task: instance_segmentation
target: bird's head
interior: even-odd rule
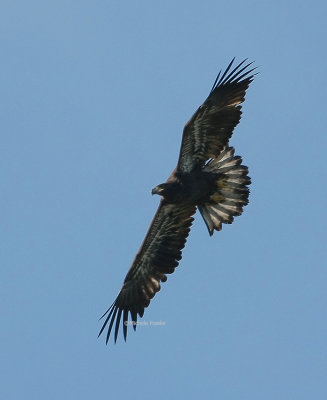
[[[157,185],[152,191],[152,194],[157,194],[163,197],[166,201],[170,202],[174,202],[179,198],[180,194],[180,186],[179,182],[168,182]]]
[[[167,186],[168,184],[166,183],[165,183],[157,185],[154,189],[153,187],[151,194],[152,192],[152,195],[157,194],[163,196],[165,196],[165,192],[166,194],[168,189]]]

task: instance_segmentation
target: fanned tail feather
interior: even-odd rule
[[[208,228],[210,236],[213,234],[214,230],[222,230],[222,223],[232,223],[235,216],[241,215],[243,211],[243,207],[248,204],[249,190],[248,185],[250,185],[251,181],[248,175],[248,168],[242,164],[242,158],[238,156],[234,156],[234,147],[225,147],[218,157],[209,161],[204,168],[204,171],[217,174],[217,189],[210,197],[209,201],[199,205],[199,210]]]

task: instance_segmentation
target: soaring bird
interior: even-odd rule
[[[137,316],[142,317],[151,300],[160,289],[160,283],[167,280],[167,274],[172,274],[182,258],[182,254],[193,220],[193,216],[198,208],[211,236],[215,230],[220,231],[223,223],[233,223],[234,217],[241,214],[244,206],[248,204],[250,179],[248,175],[248,168],[242,164],[242,158],[234,155],[234,148],[229,146],[229,140],[241,117],[241,104],[245,99],[245,93],[253,79],[255,68],[249,68],[253,63],[246,64],[246,59],[233,68],[234,58],[223,73],[220,71],[207,98],[185,125],[178,162],[176,167],[166,182],[155,187],[151,193],[161,195],[160,204],[144,240],[126,276],[122,287],[114,302],[101,318],[106,318],[98,336],[108,327],[106,338],[107,344],[114,324],[114,340],[117,340],[121,319],[123,323],[123,335],[126,342],[128,325],[132,325],[135,331],[137,324]]]

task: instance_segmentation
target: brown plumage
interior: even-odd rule
[[[205,222],[211,236],[215,230],[221,230],[223,223],[232,223],[234,216],[240,215],[248,201],[250,180],[247,167],[241,165],[242,158],[234,155],[234,149],[228,146],[229,140],[241,117],[241,104],[244,100],[246,91],[255,74],[250,75],[254,69],[248,69],[251,63],[245,65],[245,60],[232,69],[234,58],[223,74],[219,73],[208,97],[185,126],[179,158],[177,166],[167,181],[155,187],[151,193],[162,195],[161,202],[141,247],[134,260],[115,301],[102,317],[105,321],[100,331],[99,337],[108,324],[106,340],[107,344],[114,324],[114,340],[117,340],[121,318],[123,322],[123,333],[125,341],[127,336],[127,327],[129,323],[136,329],[137,315],[142,317],[151,300],[160,289],[160,283],[167,280],[166,275],[173,273],[182,257],[182,251],[189,233],[197,206]]]

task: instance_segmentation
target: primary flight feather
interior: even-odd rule
[[[234,155],[234,148],[228,146],[229,140],[241,117],[241,104],[244,100],[246,91],[254,76],[253,72],[255,68],[249,69],[251,63],[245,65],[245,60],[233,68],[234,58],[223,73],[219,73],[207,99],[197,110],[184,128],[179,158],[177,166],[166,182],[157,186],[152,190],[152,194],[158,194],[162,196],[159,207],[142,244],[126,276],[122,287],[115,301],[101,318],[106,318],[98,336],[108,327],[106,338],[107,344],[114,326],[114,340],[117,340],[121,319],[123,328],[123,336],[126,341],[128,324],[132,324],[135,331],[138,316],[142,317],[151,300],[160,289],[160,283],[167,280],[166,274],[172,274],[182,258],[182,254],[193,220],[193,216],[198,208],[207,226],[210,236],[216,230],[221,230],[223,223],[232,223],[235,216],[240,215],[248,201],[250,180],[247,167],[243,165],[241,157]]]

